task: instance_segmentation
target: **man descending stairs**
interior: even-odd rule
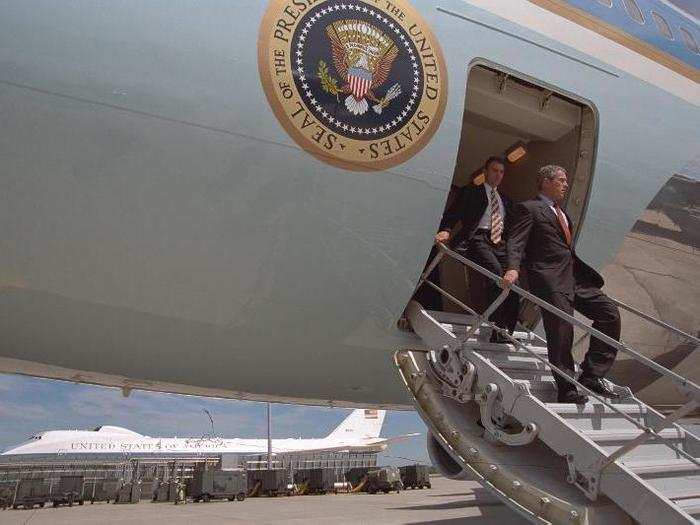
[[[688,396],[689,402],[666,418],[633,396],[630,390],[606,383],[616,399],[606,399],[577,381],[577,388],[590,396],[585,404],[557,402],[556,372],[547,359],[546,341],[529,331],[506,335],[512,344],[490,343],[495,325],[487,321],[489,310],[482,317],[451,295],[430,284],[472,315],[461,315],[427,311],[414,301],[405,310],[412,327],[425,345],[419,350],[398,351],[395,357],[398,369],[433,437],[448,460],[492,489],[506,504],[535,523],[664,523],[694,523],[700,516],[700,440],[674,422],[699,408],[700,387],[597,331],[514,285],[513,291],[575,325],[672,379]],[[497,277],[441,245],[439,257],[449,255],[490,278]],[[434,261],[424,275],[428,275],[439,261]]]

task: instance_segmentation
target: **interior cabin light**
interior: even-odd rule
[[[507,151],[506,156],[510,163],[515,163],[526,155],[527,151],[526,147],[523,143],[519,143]]]

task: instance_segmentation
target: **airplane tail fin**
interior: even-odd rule
[[[386,444],[390,445],[391,444],[398,442],[407,440],[416,437],[423,435],[420,433],[407,433],[409,434],[405,434],[397,436],[386,438],[385,439]]]
[[[379,437],[382,427],[386,412],[385,410],[366,409],[356,409],[336,428],[328,435],[327,439],[337,439],[346,440],[352,438],[374,438]]]

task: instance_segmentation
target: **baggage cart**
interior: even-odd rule
[[[403,486],[406,489],[410,488],[415,489],[431,488],[431,484],[429,476],[429,469],[427,465],[417,464],[413,465],[401,466],[399,469]]]
[[[129,482],[122,485],[117,492],[117,496],[114,502],[116,504],[125,504],[129,503],[131,504],[138,503],[141,498],[141,482]]]
[[[185,485],[178,480],[171,480],[167,482],[161,482],[154,493],[153,498],[153,502],[180,502],[185,500]]]
[[[41,478],[19,480],[17,487],[16,496],[12,505],[13,510],[21,506],[26,509],[30,509],[37,505],[44,507],[45,503],[50,501],[50,483]]]
[[[51,499],[54,508],[60,505],[67,505],[71,508],[75,502],[82,506],[84,502],[83,495],[84,476],[75,475],[65,475],[60,477],[58,484],[54,485],[51,492]]]
[[[293,492],[288,486],[289,475],[287,470],[279,469],[265,469],[261,470],[248,470],[247,473],[248,486],[253,494],[250,495],[258,495],[265,494],[271,497],[283,494],[291,496]]]
[[[337,493],[335,486],[335,470],[331,468],[312,468],[297,470],[294,474],[294,482],[297,486],[302,494],[325,494],[329,492]]]
[[[355,467],[348,469],[345,473],[345,479],[351,486],[353,491],[361,490],[360,486],[366,481],[367,476],[370,471],[378,467],[366,467]]]

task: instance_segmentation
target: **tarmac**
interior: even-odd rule
[[[207,503],[191,503],[183,504],[142,502],[138,504],[124,504],[118,505],[103,503],[87,504],[83,506],[21,510],[0,510],[0,525],[83,524],[127,524],[132,525],[162,523],[175,524],[187,524],[204,523],[208,525],[231,524],[331,523],[336,524],[430,524],[443,525],[466,524],[501,524],[518,525],[527,523],[475,481],[454,481],[439,477],[431,477],[432,489],[407,490],[397,493],[371,495],[362,493],[318,496],[301,496],[269,498],[249,498],[242,502],[214,501]]]

